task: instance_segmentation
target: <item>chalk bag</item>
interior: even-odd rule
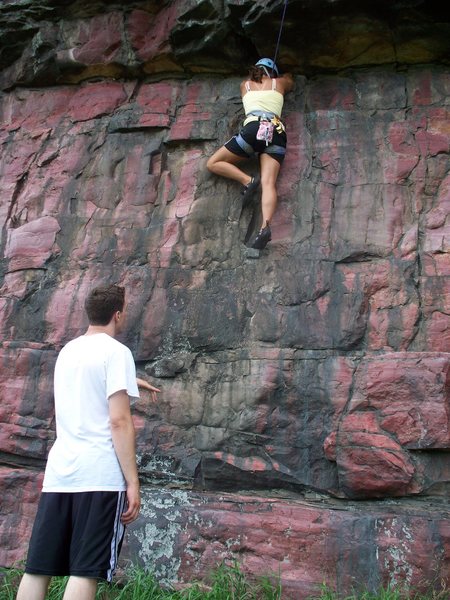
[[[272,122],[267,120],[260,120],[259,127],[256,135],[256,139],[259,140],[265,141],[266,145],[268,145],[272,142],[273,136],[274,126]]]

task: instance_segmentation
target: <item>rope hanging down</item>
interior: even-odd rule
[[[283,29],[285,16],[288,3],[288,0],[285,0],[283,12],[281,21],[280,26],[277,43],[275,53],[273,60],[273,61],[276,65],[276,61],[279,49],[282,31]],[[272,70],[272,76],[273,74],[273,68]]]

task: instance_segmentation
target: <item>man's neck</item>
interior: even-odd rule
[[[88,336],[97,334],[102,333],[104,333],[114,338],[116,333],[115,328],[116,330],[114,323],[108,323],[110,324],[104,326],[100,325],[89,325],[87,330],[85,334],[84,335]]]

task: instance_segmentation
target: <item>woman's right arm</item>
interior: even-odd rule
[[[283,88],[283,93],[287,93],[291,91],[293,89],[294,85],[294,81],[293,77],[291,73],[284,73],[281,77],[277,79],[277,85],[279,81]]]

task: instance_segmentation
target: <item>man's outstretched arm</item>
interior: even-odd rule
[[[154,403],[156,400],[156,393],[162,391],[144,380],[140,378],[136,378],[136,380],[138,387],[146,390],[150,392],[151,398],[151,399]]]

